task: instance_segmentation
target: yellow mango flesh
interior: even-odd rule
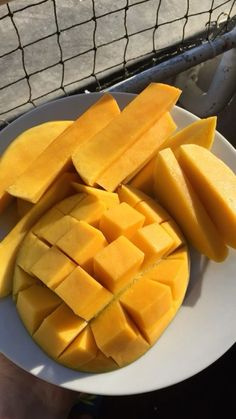
[[[26,289],[19,292],[17,303],[17,309],[25,326],[30,333],[31,334],[35,333],[35,332],[45,318],[52,312],[61,304],[61,300],[51,291],[48,288],[37,285],[32,285]]]
[[[185,144],[195,144],[203,147],[207,149],[211,149],[214,140],[216,124],[216,117],[214,116],[204,119],[200,119],[184,128],[168,139],[162,144],[161,149],[167,148],[171,148],[177,158],[179,153],[179,147]]]
[[[73,183],[73,185],[76,191],[90,195],[96,197],[102,201],[105,205],[107,210],[108,209],[120,203],[117,193],[110,192],[110,193],[101,189],[94,188],[86,185],[77,183]]]
[[[52,185],[42,198],[16,225],[4,238],[0,243],[0,258],[1,262],[0,267],[0,297],[7,296],[12,290],[12,282],[15,260],[20,245],[27,233],[39,218],[54,204],[72,193],[73,189],[71,185],[71,182],[76,180],[77,176],[75,174],[65,173]]]
[[[196,144],[206,148],[206,149],[210,149],[213,143],[215,134],[216,122],[216,117],[210,117],[205,119],[201,119],[189,125],[183,129],[179,131],[174,135],[169,137],[160,147],[159,150],[166,148],[171,148],[175,155],[178,156],[179,152],[179,147],[184,144]],[[151,196],[155,195],[154,194],[153,186],[154,184],[154,178],[155,158],[153,158],[144,168],[140,170],[134,178],[130,181],[130,185],[141,190]]]
[[[68,306],[72,309],[74,313],[86,320],[89,320],[96,315],[98,311],[99,311],[112,300],[112,294],[84,270],[79,266],[73,270],[70,275],[65,278],[60,285],[55,288],[55,291]]]
[[[79,334],[88,324],[82,319],[74,314],[65,304],[61,304],[57,309],[44,319],[39,327],[33,335],[34,340],[40,343],[44,350],[50,355],[54,357],[58,357],[67,347]]]
[[[77,196],[69,197],[49,210],[36,224],[28,234],[21,247],[16,263],[14,277],[14,296],[19,314],[33,338],[47,354],[61,364],[80,371],[95,372],[103,372],[113,370],[128,364],[144,354],[162,333],[174,316],[182,302],[187,286],[189,274],[188,254],[184,239],[172,219],[161,207],[144,194],[140,194],[134,188],[124,187],[121,203],[117,194],[115,204],[107,209],[105,204],[97,228],[84,221],[78,221],[71,215],[75,207],[87,208],[87,196],[105,203],[107,192],[98,193],[83,189]],[[59,305],[51,310],[51,294]],[[44,291],[34,292],[40,288],[47,291],[48,296],[45,300],[41,297]],[[140,212],[136,206],[143,203],[147,204]],[[133,207],[124,200],[131,200]],[[165,273],[162,263],[167,264]],[[154,218],[160,222],[152,222]],[[171,251],[177,247],[178,251]],[[176,259],[171,260],[173,254]],[[145,258],[149,260],[147,264]]]
[[[196,145],[180,146],[179,157],[179,162],[211,218],[227,245],[236,248],[236,176],[232,170],[221,160],[214,155],[208,150]]]
[[[176,125],[169,113],[166,113],[149,129],[139,137],[137,141],[131,146],[106,170],[98,178],[96,183],[108,191],[114,191],[121,182],[127,183],[130,178],[138,171],[154,156],[161,145],[176,129]]]
[[[17,265],[15,268],[14,273],[14,278],[12,294],[13,296],[13,300],[16,300],[19,292],[32,285],[40,284],[40,281],[35,278],[21,268]]]
[[[218,262],[222,261],[227,257],[228,251],[220,235],[212,221],[178,163],[172,151],[168,148],[159,152],[156,163],[155,172],[155,193],[157,198],[165,207],[178,223],[186,237],[198,251],[214,261]]]
[[[124,236],[120,236],[115,240],[95,255],[94,260],[94,273],[96,278],[113,293],[118,291],[125,286],[138,271],[144,259],[144,253],[141,251]]]
[[[10,201],[12,197],[8,193],[6,190],[11,184],[15,182],[20,175],[28,168],[32,160],[35,160],[42,151],[59,135],[68,127],[72,124],[72,121],[53,121],[38,125],[25,131],[16,138],[8,147],[2,155],[0,161],[0,214]]]
[[[153,175],[155,164],[155,157],[154,157],[130,180],[129,185],[138,189],[150,196],[153,196],[154,193],[153,188],[154,180]]]
[[[55,247],[51,247],[32,265],[31,270],[32,274],[38,278],[46,285],[51,288],[55,288],[75,269],[76,265],[63,253]]]
[[[173,87],[158,83],[151,83],[147,88],[130,103],[126,106],[124,110],[99,133],[89,140],[80,145],[76,151],[72,156],[73,163],[77,171],[86,184],[93,186],[104,171],[110,167],[111,169],[114,162],[131,146],[137,141],[142,134],[146,131],[167,111],[175,104],[180,94],[180,90]]]
[[[49,145],[27,168],[22,175],[18,177],[12,185],[7,189],[11,195],[16,196],[34,203],[37,202],[46,190],[57,177],[71,165],[71,155],[82,142],[86,142],[107,125],[114,117],[120,113],[119,108],[115,100],[110,95],[106,94],[93,105]]]
[[[128,205],[128,204],[124,202],[117,206],[112,208],[104,213],[100,219],[99,228],[108,239],[110,241],[114,240],[122,235],[128,238],[132,237],[138,228],[139,229],[144,224],[145,218],[139,211],[137,211]]]

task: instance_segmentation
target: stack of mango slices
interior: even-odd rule
[[[4,211],[15,196],[21,218],[0,244],[0,296],[4,297],[12,292],[21,319],[32,337],[47,354],[63,365],[81,371],[102,372],[122,367],[137,359],[150,348],[169,324],[183,301],[189,278],[189,263],[187,243],[191,243],[198,251],[214,261],[221,262],[227,257],[228,246],[236,248],[236,178],[231,169],[209,151],[213,143],[216,121],[215,117],[198,120],[175,134],[176,126],[170,112],[181,92],[174,87],[153,82],[121,112],[113,96],[105,94],[75,121],[55,121],[32,128],[17,138],[5,152],[0,161],[0,210]]]

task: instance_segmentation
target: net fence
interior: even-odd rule
[[[236,0],[199,0],[66,0],[17,0],[0,7],[0,127],[4,126],[9,121],[32,108],[57,97],[88,91],[99,91],[168,59],[172,56],[218,37],[230,30],[235,23]]]

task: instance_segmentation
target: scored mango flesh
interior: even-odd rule
[[[21,247],[16,260],[13,289],[14,298],[18,312],[27,330],[40,347],[52,358],[63,365],[80,371],[95,372],[103,372],[122,367],[134,361],[146,352],[159,337],[175,315],[183,300],[188,283],[189,273],[188,251],[182,234],[174,222],[162,208],[150,198],[132,188],[121,186],[113,201],[109,192],[97,193],[89,189],[77,187],[81,191],[54,206],[38,221],[27,235]]]

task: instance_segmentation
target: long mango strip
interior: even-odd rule
[[[93,186],[101,174],[109,167],[133,144],[137,141],[139,137],[153,125],[166,112],[176,103],[181,92],[177,88],[163,84],[157,83],[152,83],[140,94],[122,111],[120,115],[113,119],[110,124],[93,138],[80,145],[77,150],[72,156],[72,160],[77,171],[86,184]]]
[[[176,129],[176,125],[169,113],[165,113],[151,128],[147,131],[129,148],[98,178],[96,183],[108,191],[114,191],[121,182],[125,180],[126,181],[136,173],[156,154],[161,145]]]
[[[16,196],[34,203],[38,201],[45,191],[62,172],[66,171],[71,163],[71,156],[80,144],[87,141],[100,131],[116,116],[120,113],[117,103],[111,95],[106,94],[93,105],[85,112],[69,127],[50,144],[32,163],[28,168],[7,190],[11,195]]]

